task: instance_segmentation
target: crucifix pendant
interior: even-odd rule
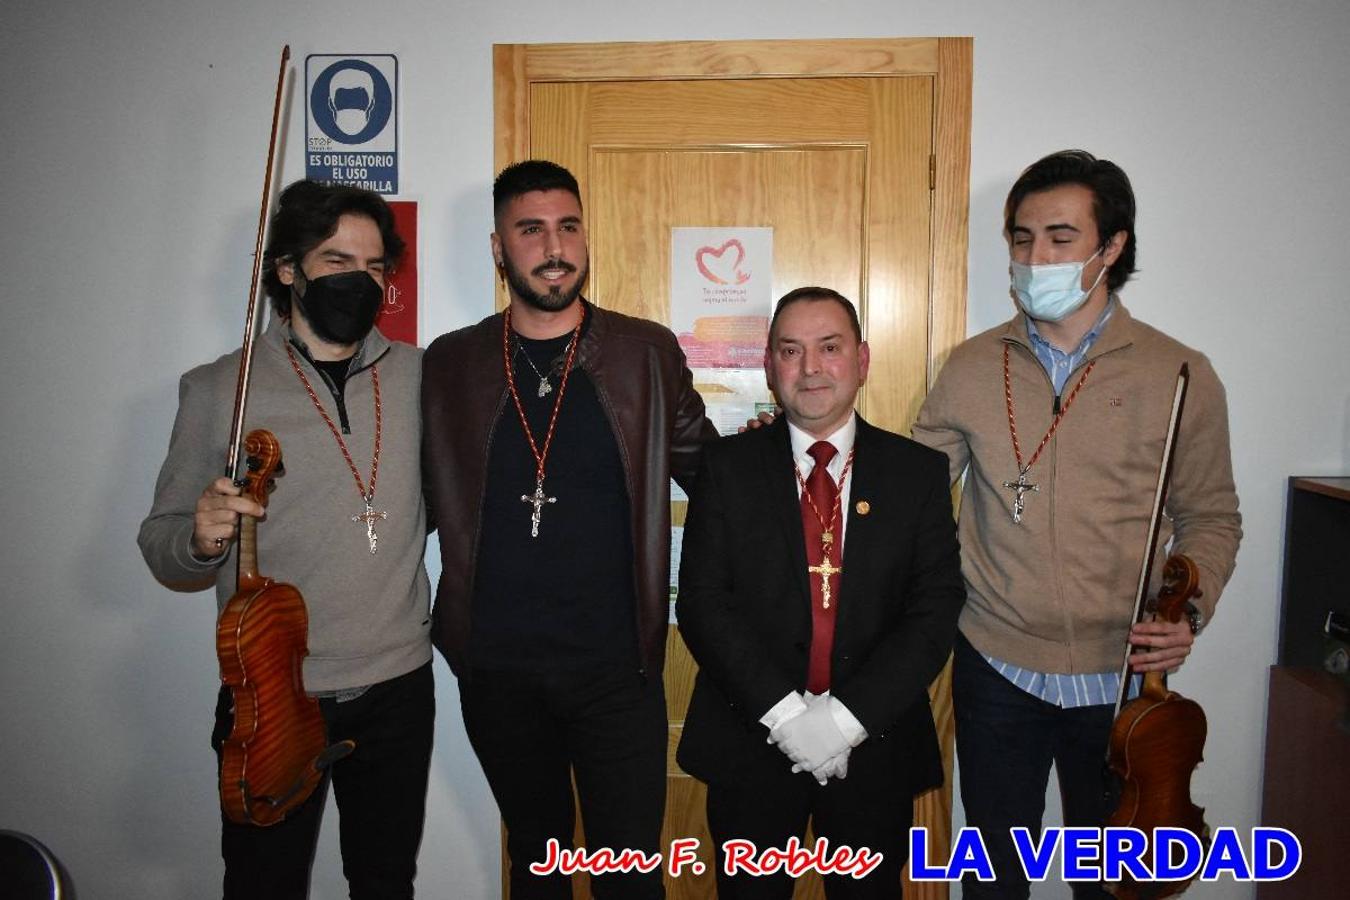
[[[372,506],[373,496],[364,496],[365,507],[364,512],[350,517],[352,521],[366,526],[366,533],[371,555],[377,552],[378,535],[375,530],[375,522],[387,519],[388,515],[386,511],[376,512]]]
[[[553,387],[547,377],[541,377],[537,391],[537,395],[539,398],[543,398],[553,391]]]
[[[1022,513],[1024,509],[1024,496],[1027,491],[1039,492],[1039,485],[1027,482],[1027,469],[1022,469],[1019,473],[1016,482],[1010,481],[1003,482],[1003,486],[1015,492],[1015,496],[1012,502],[1012,519],[1015,524],[1020,524]]]
[[[817,566],[808,566],[808,573],[821,575],[822,587],[822,602],[823,608],[828,609],[831,603],[831,584],[830,580],[833,575],[842,573],[842,567],[833,566],[827,554],[822,564]]]
[[[536,482],[536,488],[533,494],[527,495],[521,495],[521,501],[532,505],[533,509],[531,517],[531,537],[538,537],[542,508],[546,504],[555,504],[558,498],[545,496],[543,489],[543,477],[539,476]]]

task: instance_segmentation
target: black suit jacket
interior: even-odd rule
[[[767,766],[789,765],[758,720],[788,693],[805,687],[812,627],[803,530],[787,425],[782,415],[775,423],[708,445],[691,500],[684,534],[677,609],[680,631],[700,667],[676,758],[684,770],[709,783],[751,781]],[[926,689],[950,654],[964,591],[945,455],[870,425],[858,417],[847,524],[832,661],[832,693],[860,720],[870,736],[850,757],[850,778],[859,770],[883,774],[879,788],[916,793],[943,782],[943,770]]]

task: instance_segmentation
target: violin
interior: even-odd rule
[[[329,747],[318,702],[303,691],[302,662],[307,653],[307,611],[299,590],[259,574],[254,516],[240,517],[238,587],[217,622],[217,650],[223,683],[231,688],[234,702],[234,724],[221,749],[220,795],[223,812],[231,822],[264,826],[276,824],[311,795],[322,779],[326,767],[351,752],[355,744],[348,740]],[[248,464],[244,494],[265,507],[276,476],[283,472],[279,442],[269,431],[253,430],[243,442]]]
[[[1139,697],[1122,705],[1128,681],[1130,646],[1127,641],[1121,669],[1121,681],[1107,753],[1107,767],[1119,779],[1120,791],[1117,806],[1106,822],[1108,827],[1133,827],[1143,832],[1147,840],[1144,859],[1153,859],[1155,828],[1183,828],[1195,834],[1208,852],[1209,832],[1203,813],[1190,799],[1190,777],[1202,758],[1207,729],[1204,712],[1197,703],[1167,689],[1162,672],[1146,672]],[[1189,380],[1189,367],[1184,362],[1178,373],[1137,588],[1133,620],[1139,623],[1150,608],[1156,620],[1179,623],[1191,598],[1200,596],[1198,568],[1186,555],[1172,555],[1164,562],[1162,585],[1156,598],[1146,603]],[[1126,876],[1123,881],[1104,884],[1105,889],[1121,900],[1153,900],[1182,893],[1190,880],[1140,883]]]
[[[255,518],[240,516],[237,590],[218,618],[216,646],[222,681],[233,692],[234,724],[221,749],[220,791],[222,811],[228,820],[237,824],[274,825],[309,798],[322,780],[326,768],[352,751],[355,742],[345,741],[326,747],[326,730],[317,701],[305,694],[301,667],[307,652],[308,619],[304,601],[298,589],[259,574]],[[244,487],[244,493],[265,508],[276,475],[283,473],[280,444],[272,433],[259,429],[242,438],[253,356],[260,312],[256,297],[262,277],[264,236],[271,202],[273,169],[290,48],[285,46],[281,55],[246,319],[226,465],[227,477]],[[247,460],[247,476],[239,480],[241,443]]]
[[[1207,854],[1211,836],[1204,818],[1204,809],[1195,805],[1190,798],[1190,776],[1202,759],[1207,732],[1206,716],[1198,703],[1166,688],[1162,672],[1152,671],[1145,674],[1140,695],[1123,706],[1111,729],[1108,767],[1118,777],[1121,789],[1119,804],[1106,823],[1108,827],[1132,827],[1143,831],[1149,841],[1145,859],[1152,859],[1154,828],[1181,827],[1198,836]],[[1190,598],[1202,595],[1198,587],[1198,571],[1193,561],[1182,554],[1168,557],[1163,568],[1163,583],[1156,600],[1155,618],[1172,623],[1180,622]],[[1182,893],[1190,881],[1142,883],[1127,879],[1106,887],[1120,900],[1153,900]]]

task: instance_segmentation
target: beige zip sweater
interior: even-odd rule
[[[1089,362],[1096,363],[1078,396],[1027,477],[1040,491],[1027,493],[1021,524],[1012,523],[1012,493],[1002,482],[1016,480],[1017,468],[1006,411],[1002,358],[1006,344],[1019,443],[1026,463],[1051,424],[1055,388],[1033,352],[1022,316],[970,339],[953,351],[921,409],[912,434],[917,441],[947,453],[953,482],[966,472],[959,528],[968,598],[959,628],[978,650],[1021,667],[1048,673],[1085,673],[1115,670],[1122,660],[1178,369],[1188,361],[1191,375],[1155,572],[1167,551],[1186,554],[1199,566],[1203,595],[1195,601],[1208,622],[1232,570],[1242,531],[1233,481],[1224,389],[1206,357],[1130,316],[1122,305],[1112,316],[1081,367],[1066,381],[1065,400]]]
[[[377,524],[378,553],[371,555],[364,526],[349,518],[364,511],[357,485],[338,445],[301,384],[284,350],[289,328],[275,319],[257,343],[245,429],[266,428],[278,437],[285,468],[257,530],[260,572],[276,581],[295,585],[306,599],[309,622],[309,655],[304,664],[305,688],[315,693],[379,683],[411,671],[430,660],[429,583],[423,563],[426,523],[420,476],[420,351],[405,344],[390,342],[375,330],[365,339],[344,389],[351,434],[343,436],[362,479],[369,485],[374,438],[375,413],[371,365],[378,364],[383,422],[379,471],[373,508],[389,515]],[[189,553],[195,503],[206,485],[224,473],[239,357],[238,351],[185,373],[180,382],[179,407],[151,511],[141,526],[138,542],[151,571],[166,587],[191,592],[215,585],[219,609],[233,596],[236,578],[235,549],[213,564],[201,564]],[[342,428],[335,400],[315,367],[297,350],[297,360],[335,426]]]

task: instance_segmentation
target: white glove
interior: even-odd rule
[[[792,772],[806,771],[814,773],[840,754],[851,749],[848,741],[836,723],[827,702],[818,702],[808,706],[807,710],[782,722],[770,732],[770,741],[776,744],[793,762]]]
[[[823,787],[830,777],[842,779],[846,778],[848,769],[848,760],[851,754],[851,747],[828,760],[821,768],[815,770],[811,773]]]

